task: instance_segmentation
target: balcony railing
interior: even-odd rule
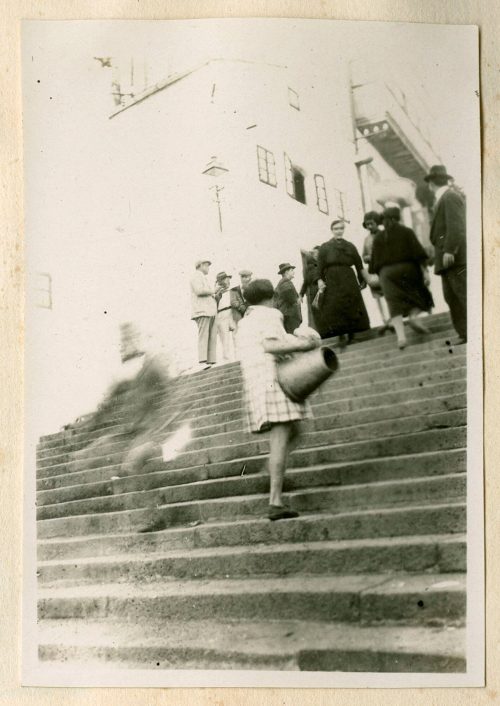
[[[439,163],[440,160],[432,144],[432,139],[430,121],[423,106],[419,107],[415,101],[411,102],[403,91],[395,84],[375,80],[371,82],[352,84],[355,122],[361,137],[369,141],[398,174],[419,183],[432,164]]]

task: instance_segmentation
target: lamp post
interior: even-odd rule
[[[219,177],[229,171],[215,156],[212,156],[206,167],[202,172],[203,175],[214,177]],[[223,229],[222,224],[222,217],[220,193],[224,188],[217,184],[209,188],[215,191],[215,201],[217,205],[218,213],[219,227],[221,234]]]

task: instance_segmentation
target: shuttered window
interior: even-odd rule
[[[316,194],[317,205],[320,212],[327,214],[329,213],[328,201],[327,196],[324,177],[319,174],[315,174],[314,179]]]
[[[257,150],[258,172],[260,181],[269,185],[276,187],[277,185],[275,163],[275,159],[273,153],[266,149],[260,146],[257,146]]]

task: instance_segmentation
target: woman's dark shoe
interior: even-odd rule
[[[284,519],[291,519],[299,517],[299,513],[293,510],[287,506],[280,506],[270,505],[268,515],[269,520],[274,521]]]

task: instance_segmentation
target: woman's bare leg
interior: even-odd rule
[[[422,313],[420,309],[414,308],[410,311],[409,318],[409,323],[412,328],[416,331],[420,333],[430,333],[429,329],[423,324],[417,320],[418,316]]]
[[[294,428],[293,423],[282,423],[272,425],[270,431],[270,452],[268,465],[270,476],[270,505],[279,506],[283,506],[282,497],[282,491],[284,478],[290,445],[297,439],[298,435]]]
[[[398,346],[400,348],[404,348],[406,345],[406,339],[404,329],[404,324],[402,315],[392,317],[391,321],[396,333]]]

